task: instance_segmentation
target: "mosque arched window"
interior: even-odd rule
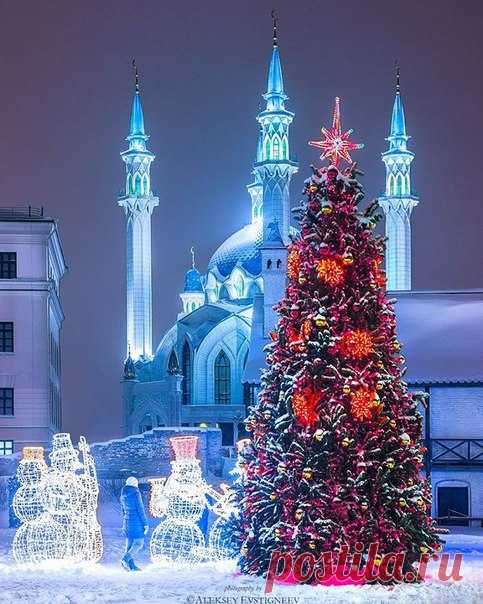
[[[288,159],[288,144],[287,137],[284,136],[282,142],[282,158],[284,159]]]
[[[138,175],[136,175],[135,180],[134,190],[134,194],[137,196],[140,196],[141,194],[141,177]]]
[[[149,188],[148,177],[146,174],[143,179],[143,195],[148,195],[149,193]]]
[[[266,160],[270,159],[271,154],[271,150],[270,139],[267,137],[265,141],[265,158]]]
[[[243,278],[239,276],[235,284],[235,288],[237,295],[238,298],[243,298],[244,296],[244,288],[245,290]]]
[[[223,285],[220,290],[219,297],[220,300],[229,300],[230,296],[227,288],[226,285]]]
[[[251,283],[248,294],[248,297],[252,299],[255,294],[261,293],[261,291],[259,286],[255,281]]]
[[[280,159],[280,140],[278,136],[275,136],[273,140],[273,159],[277,159],[276,160]]]
[[[187,341],[184,344],[182,351],[182,373],[183,377],[182,384],[182,403],[186,405],[190,404],[192,395],[192,365],[191,352],[190,347]]]
[[[231,401],[231,373],[230,362],[225,352],[224,351],[220,351],[215,360],[214,367],[214,382],[215,404],[229,404]]]
[[[398,174],[398,176],[396,178],[396,194],[397,196],[401,196],[403,193],[404,185],[403,178],[402,174]]]

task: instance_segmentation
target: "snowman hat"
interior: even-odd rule
[[[138,487],[139,483],[137,478],[133,476],[129,476],[131,477],[128,477],[125,484],[126,484],[126,486]]]

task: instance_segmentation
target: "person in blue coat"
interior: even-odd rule
[[[125,485],[122,490],[120,499],[123,518],[123,529],[126,539],[126,550],[121,562],[122,566],[129,571],[135,571],[140,570],[136,565],[134,561],[134,556],[143,548],[145,536],[148,531],[148,522],[139,488],[138,480],[131,476],[126,481]]]

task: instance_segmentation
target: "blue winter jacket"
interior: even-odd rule
[[[144,536],[145,529],[148,525],[148,521],[145,513],[144,506],[139,489],[132,486],[125,485],[122,490],[121,495],[121,505],[123,516],[123,529],[127,538],[139,538]]]

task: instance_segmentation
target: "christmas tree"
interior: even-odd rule
[[[336,99],[332,129],[321,129],[325,140],[309,143],[322,149],[322,159],[329,158],[332,165],[315,169],[305,184],[305,200],[294,211],[300,223],[300,235],[289,245],[287,293],[278,306],[279,320],[267,350],[267,368],[262,377],[262,390],[246,421],[252,437],[240,453],[239,463],[243,469],[240,529],[242,571],[263,576],[267,571],[272,551],[287,552],[294,557],[303,553],[339,552],[346,545],[351,553],[359,549],[366,558],[371,543],[378,543],[379,554],[405,552],[405,571],[419,558],[440,548],[430,516],[430,488],[421,475],[424,449],[421,445],[421,417],[417,410],[418,397],[410,393],[403,379],[405,363],[397,337],[393,301],[386,298],[384,269],[384,239],[373,232],[379,218],[375,201],[364,211],[357,209],[364,195],[349,151],[362,147],[350,141],[351,130],[342,134],[338,99]],[[340,166],[342,159],[353,165],[342,171]]]

